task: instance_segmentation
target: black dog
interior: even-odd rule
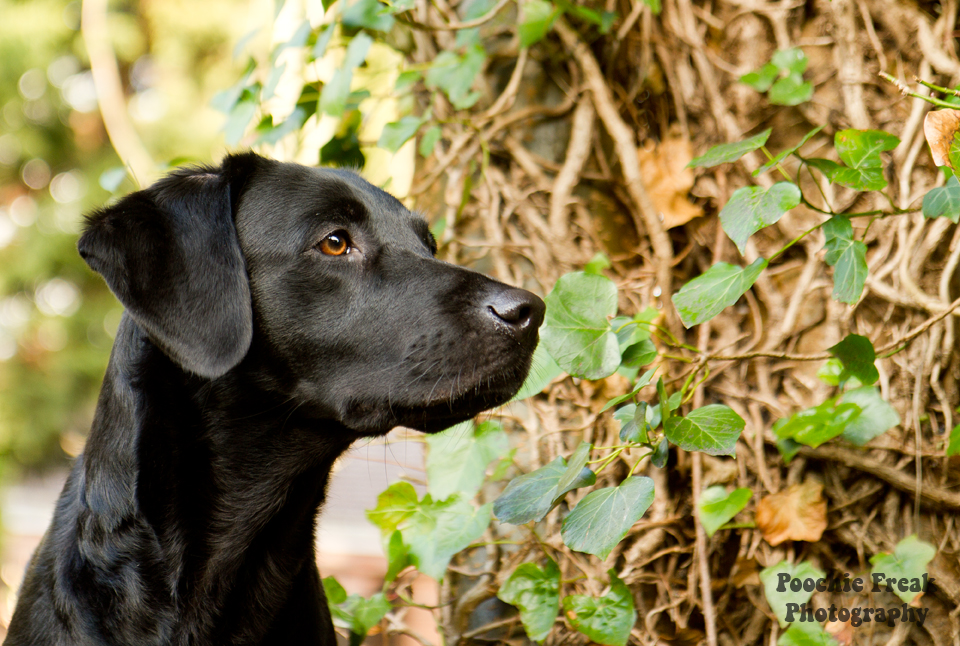
[[[250,153],[227,157],[219,168],[183,169],[91,216],[78,246],[82,257],[100,274],[127,309],[116,338],[85,454],[77,460],[59,501],[52,524],[32,559],[5,644],[12,645],[116,645],[335,644],[335,637],[314,557],[315,522],[333,462],[358,437],[379,436],[399,425],[434,433],[507,401],[525,379],[545,307],[538,297],[433,258],[437,247],[425,223],[392,197],[349,172],[278,163]]]

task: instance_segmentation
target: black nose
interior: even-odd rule
[[[537,296],[525,290],[519,289],[504,289],[488,296],[486,303],[487,310],[513,333],[519,337],[534,333],[540,326],[543,320],[545,309],[544,302]]]

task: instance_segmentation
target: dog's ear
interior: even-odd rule
[[[246,179],[266,160],[251,153],[227,157],[219,168],[194,168],[177,170],[147,189],[126,196],[117,203],[90,215],[78,245],[79,253],[91,268],[98,272],[135,321],[166,354],[186,370],[207,378],[217,378],[239,363],[248,351],[252,336],[252,311],[248,278],[232,215]]]

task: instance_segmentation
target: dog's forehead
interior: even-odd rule
[[[395,197],[371,184],[352,171],[326,168],[312,168],[295,164],[283,163],[258,171],[246,183],[237,213],[237,226],[242,238],[257,237],[269,233],[269,238],[281,243],[281,237],[289,236],[289,242],[310,234],[313,228],[330,222],[361,225],[383,240],[423,240],[427,225],[422,218],[412,213]]]

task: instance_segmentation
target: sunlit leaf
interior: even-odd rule
[[[506,453],[508,446],[507,436],[496,421],[487,421],[477,424],[470,420],[439,433],[428,435],[426,441],[429,449],[426,462],[428,481],[428,490],[435,500],[443,500],[453,494],[458,493],[469,499],[475,495],[484,481],[485,470],[491,461]]]
[[[723,486],[714,486],[708,488],[701,493],[698,508],[698,517],[708,536],[712,536],[720,527],[727,523],[746,506],[752,496],[752,491],[748,488],[738,488],[728,494]]]
[[[759,258],[745,268],[721,262],[715,264],[703,274],[685,284],[672,298],[684,326],[688,328],[711,319],[727,307],[734,304],[753,284],[767,265],[767,260]]]
[[[385,124],[377,144],[379,147],[395,153],[408,141],[412,138],[423,123],[423,119],[417,117],[412,115],[408,115],[403,117],[398,121]]]
[[[610,375],[618,368],[621,359],[617,337],[611,328],[608,318],[617,313],[617,286],[606,277],[580,272],[574,272],[560,277],[554,288],[545,299],[547,308],[541,338],[547,350],[561,368],[572,375],[593,379],[599,379]]]
[[[552,3],[546,0],[528,0],[522,4],[521,20],[517,28],[521,48],[529,47],[543,39],[549,31],[560,12]]]

